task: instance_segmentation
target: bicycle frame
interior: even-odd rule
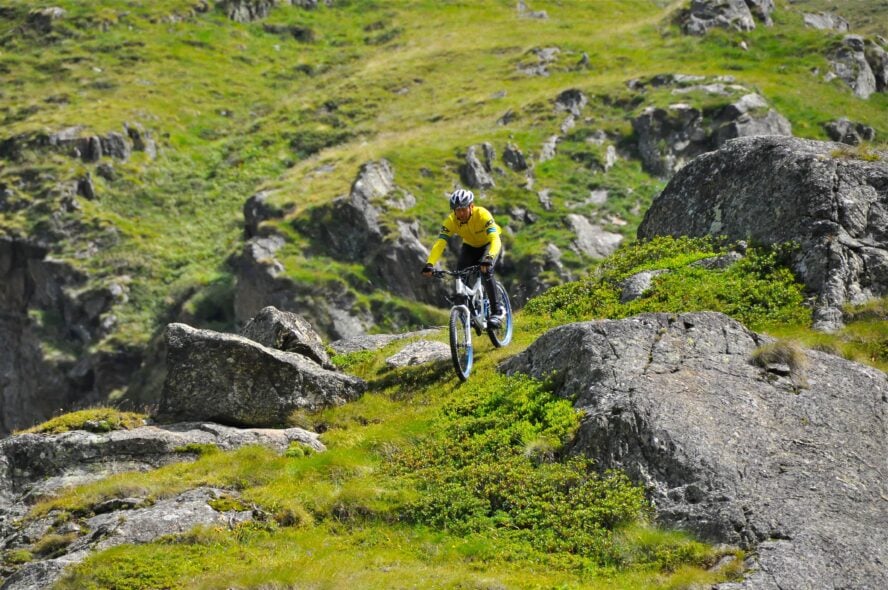
[[[473,326],[479,334],[487,328],[487,310],[484,305],[488,304],[481,278],[479,266],[472,266],[460,271],[436,271],[442,275],[449,275],[454,277],[454,286],[453,295],[449,300],[454,307],[461,307],[465,309],[471,319]],[[473,283],[470,287],[469,282]]]
[[[474,357],[471,332],[473,328],[479,337],[486,329],[491,341],[495,347],[505,346],[510,342],[512,334],[512,325],[511,304],[503,286],[499,282],[495,283],[505,314],[504,320],[494,326],[488,323],[490,307],[483,284],[479,266],[475,265],[459,271],[433,270],[432,276],[441,279],[447,276],[454,277],[453,295],[447,297],[448,302],[452,305],[450,316],[450,343],[452,360],[457,374],[462,381],[466,381],[471,371]]]

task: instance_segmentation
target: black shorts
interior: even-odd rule
[[[463,242],[461,248],[457,265],[457,269],[461,270],[467,267],[479,264],[484,257],[488,254],[490,248],[490,244],[480,247],[473,247]],[[504,250],[502,247],[494,260],[493,269],[503,255]]]

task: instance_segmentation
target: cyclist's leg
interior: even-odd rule
[[[482,283],[491,305],[491,316],[501,316],[503,311],[498,292],[495,287],[494,270],[501,258],[504,250],[502,248],[490,267],[489,273],[482,273]],[[483,249],[482,257],[486,255],[489,250],[489,245]]]
[[[457,270],[462,270],[467,267],[479,264],[486,252],[486,248],[477,248],[464,243],[463,243],[461,247],[457,265]]]

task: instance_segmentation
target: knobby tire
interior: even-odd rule
[[[462,307],[455,307],[451,309],[450,322],[450,345],[453,364],[458,377],[463,381],[467,380],[472,368],[473,360],[473,353],[471,339],[471,330],[469,316],[467,310]]]

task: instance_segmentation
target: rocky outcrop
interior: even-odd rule
[[[125,430],[98,433],[78,430],[57,434],[20,434],[0,440],[0,504],[4,510],[0,525],[11,520],[10,515],[18,517],[30,499],[39,499],[64,487],[100,480],[113,474],[128,471],[145,471],[172,463],[195,459],[198,448],[212,446],[224,451],[251,445],[262,445],[282,454],[294,441],[318,451],[325,450],[316,434],[297,428],[277,430],[267,429],[241,429],[217,424],[196,422],[151,425]]]
[[[845,82],[859,98],[865,99],[877,91],[876,79],[865,52],[865,42],[862,36],[848,35],[836,49],[831,53],[829,57],[832,68],[832,74]]]
[[[755,29],[757,19],[767,26],[771,26],[773,22],[771,16],[774,10],[774,0],[692,0],[689,9],[680,14],[679,20],[682,29],[686,34],[697,35],[704,35],[711,29],[716,27],[744,32]]]
[[[60,550],[63,555],[49,559],[28,562],[8,577],[2,585],[2,590],[39,590],[52,587],[64,574],[65,569],[81,562],[93,553],[124,544],[139,544],[151,542],[167,536],[183,534],[199,526],[232,528],[254,519],[257,512],[242,502],[236,492],[206,487],[187,491],[171,497],[153,501],[147,498],[125,498],[109,501],[106,506],[96,507],[103,512],[90,517],[64,523],[65,517],[58,510],[28,526],[23,533],[6,540],[7,549],[29,550],[41,539],[36,535],[58,535],[71,542]]]
[[[334,370],[321,338],[308,322],[298,315],[293,313],[281,311],[271,305],[264,308],[244,326],[241,335],[266,347],[301,355],[306,357],[327,369]]]
[[[167,376],[164,385],[158,414],[161,419],[169,421],[204,420],[239,426],[278,426],[285,423],[294,410],[316,410],[333,405],[339,405],[361,397],[367,386],[361,379],[326,369],[304,356],[268,348],[241,336],[191,328],[183,324],[170,324],[167,328]]]
[[[431,303],[441,302],[443,295],[442,285],[436,282],[419,280],[412,274],[405,273],[404,268],[420,268],[429,252],[421,240],[418,223],[399,220],[396,214],[415,205],[415,197],[395,184],[393,167],[386,159],[366,163],[361,167],[349,193],[326,204],[312,209],[294,220],[294,225],[313,241],[311,252],[326,255],[336,260],[364,265],[369,280],[362,284],[349,284],[341,280],[299,283],[289,276],[277,253],[287,246],[287,239],[261,221],[287,214],[268,207],[268,194],[253,196],[245,207],[248,240],[241,255],[235,262],[238,279],[235,294],[235,318],[242,325],[264,307],[270,305],[282,310],[295,312],[311,323],[318,332],[331,339],[350,337],[366,332],[375,324],[391,319],[387,311],[358,305],[358,291],[383,288],[399,297]]]
[[[90,286],[86,276],[66,263],[50,257],[48,246],[29,240],[0,236],[0,376],[0,434],[45,420],[60,408],[68,408],[105,399],[108,393],[124,386],[129,374],[140,362],[139,351],[122,349],[117,351],[90,351],[89,347],[110,331],[116,324],[113,306],[126,300],[125,282],[111,282],[104,286]]]
[[[316,452],[325,450],[316,434],[297,428],[281,430],[233,428],[209,423],[182,423],[150,426],[104,433],[73,431],[60,434],[24,434],[0,440],[0,550],[29,550],[47,534],[66,536],[68,542],[61,553],[49,559],[37,558],[11,573],[7,571],[2,589],[48,588],[60,576],[64,568],[79,562],[91,553],[124,543],[145,543],[166,535],[183,533],[199,525],[234,526],[253,517],[253,510],[239,502],[237,492],[210,488],[199,488],[168,497],[152,498],[141,496],[111,499],[93,506],[89,514],[71,515],[55,511],[36,519],[24,518],[34,502],[65,487],[99,480],[116,473],[149,470],[173,463],[194,460],[205,449],[233,450],[244,446],[262,445],[282,454],[296,443]]]
[[[232,21],[243,23],[247,23],[265,18],[273,7],[278,4],[279,0],[222,0],[218,5]]]
[[[274,230],[263,225],[265,222],[283,219],[288,214],[292,211],[293,206],[277,206],[269,202],[273,194],[268,191],[261,191],[248,198],[243,207],[245,237],[248,239],[256,237],[269,237],[274,235]]]
[[[858,160],[844,151],[841,144],[772,136],[730,140],[720,150],[700,156],[680,171],[654,201],[638,230],[639,238],[648,239],[658,235],[688,236],[723,235],[732,240],[749,240],[763,244],[797,242],[800,246],[792,262],[796,274],[816,296],[815,327],[830,331],[841,325],[841,306],[847,303],[859,303],[888,293],[888,155],[882,154],[877,161]]]
[[[686,95],[697,92],[726,97],[730,101],[722,107],[704,109],[685,102],[674,103],[667,108],[648,106],[632,122],[637,139],[638,151],[646,170],[659,176],[668,177],[696,156],[715,149],[730,139],[760,135],[791,135],[791,126],[788,120],[771,108],[766,100],[758,94],[749,92],[746,88],[721,81],[708,82],[680,77],[667,77],[662,79],[654,78],[649,83],[655,88],[674,86],[672,93],[678,95]]]
[[[52,132],[27,133],[6,138],[0,142],[0,158],[16,161],[20,161],[26,151],[55,152],[90,163],[99,162],[104,156],[126,162],[131,156],[133,151],[143,151],[152,159],[157,155],[157,145],[149,133],[138,123],[126,123],[123,132],[110,132],[104,135],[88,134],[83,127],[75,126]]]
[[[475,189],[487,189],[495,187],[495,182],[492,176],[492,164],[495,160],[495,153],[492,145],[487,142],[479,146],[470,146],[467,150],[465,160],[465,164],[461,167],[460,172],[461,177],[466,186]],[[480,150],[482,156],[477,155]]]
[[[718,313],[677,314],[648,314],[620,321],[606,320],[567,325],[551,330],[501,368],[508,373],[526,373],[553,383],[555,393],[571,400],[586,415],[571,450],[592,457],[601,468],[621,468],[649,489],[659,522],[694,532],[708,541],[736,544],[751,550],[753,563],[742,582],[721,585],[720,589],[837,588],[881,588],[888,585],[888,490],[884,484],[888,479],[888,380],[883,372],[822,352],[783,348]]]
[[[299,314],[326,336],[336,338],[365,332],[373,323],[373,318],[355,309],[356,296],[342,282],[300,284],[288,276],[285,268],[278,258],[279,251],[286,246],[287,240],[270,225],[263,225],[264,221],[282,217],[287,212],[267,205],[268,193],[260,193],[249,198],[244,208],[247,241],[241,254],[234,262],[237,279],[234,301],[236,323],[243,325],[265,307],[270,306]],[[380,182],[378,173],[374,173],[364,182],[356,182],[356,190],[351,205],[335,202],[336,212],[316,212],[313,220],[320,224],[315,233],[325,231],[325,219],[332,219],[333,214],[343,214],[343,235],[355,234],[335,241],[332,246],[341,252],[340,256],[351,260],[367,247],[370,235],[381,239],[377,211],[369,205],[365,197]],[[373,210],[361,211],[361,203]]]

